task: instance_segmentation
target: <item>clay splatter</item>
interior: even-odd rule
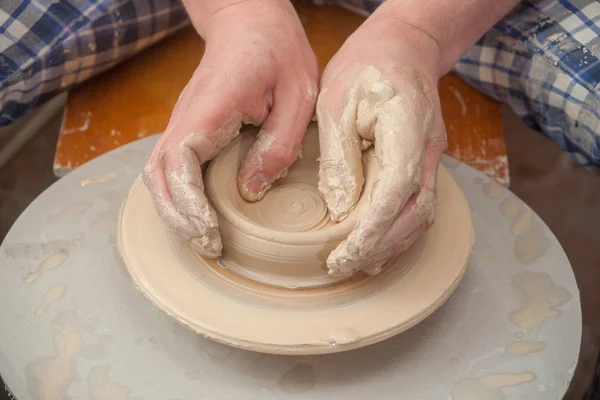
[[[105,346],[100,343],[94,343],[96,344],[91,344],[85,347],[82,351],[82,357],[89,359],[95,360],[102,359],[106,357],[107,353]]]
[[[514,257],[521,265],[532,265],[549,250],[551,243],[550,239],[545,236],[543,230],[541,223],[531,223],[526,231],[517,236],[514,247]],[[521,226],[512,229],[520,233]]]
[[[113,341],[113,337],[109,335],[103,335],[98,338],[98,342],[103,345],[106,346],[110,345]]]
[[[516,332],[515,332],[513,336],[517,339],[523,339],[524,337],[524,332],[520,331]]]
[[[186,371],[184,374],[187,379],[193,381],[201,380],[202,376],[199,372],[193,371]]]
[[[113,400],[134,400],[131,396],[131,390],[124,386],[113,381],[111,381],[109,376],[110,368],[108,365],[102,365],[92,368],[88,377],[88,385],[90,397],[91,400],[104,400],[108,399]]]
[[[72,311],[60,312],[53,321],[55,355],[51,357],[43,357],[28,365],[24,370],[30,396],[35,399],[59,400],[69,398],[67,391],[76,377],[77,367],[77,361],[83,341],[76,328],[76,316]]]
[[[516,341],[507,346],[506,352],[510,354],[515,355],[526,355],[540,352],[546,349],[546,343],[542,342]]]
[[[216,342],[207,342],[206,345],[205,351],[208,356],[215,361],[222,362],[226,361],[230,356],[233,351],[233,348],[226,346]]]
[[[449,359],[449,363],[456,366],[460,364],[460,359],[457,358],[457,357],[453,357]]]
[[[518,326],[525,329],[536,327],[545,320],[558,318],[561,314],[560,308],[572,299],[572,295],[566,288],[556,286],[548,274],[525,271],[513,278],[512,285],[517,292],[523,304],[519,309],[509,313],[509,317],[512,322]]]
[[[487,196],[491,198],[496,199],[500,198],[504,193],[505,189],[498,183],[494,181],[490,181],[483,185],[483,191]]]
[[[536,375],[530,372],[523,372],[511,374],[510,373],[502,374],[494,374],[486,375],[480,378],[470,378],[461,380],[457,382],[452,393],[452,400],[502,400],[506,399],[506,395],[502,391],[502,389],[526,384],[532,382],[537,379]]]
[[[278,383],[281,390],[289,394],[297,394],[306,392],[314,388],[315,383],[315,379],[312,366],[306,363],[299,363],[284,374],[280,379]]]
[[[64,218],[77,215],[83,213],[91,208],[93,204],[85,202],[81,202],[73,205],[63,210],[58,213],[53,215],[48,218],[49,221],[54,222],[62,220]]]
[[[468,108],[467,110],[467,105],[462,95],[459,91],[459,90],[453,87],[454,86],[448,86],[449,89],[457,100],[460,106],[461,110],[461,114],[464,116],[468,115],[467,114]]]
[[[36,272],[30,274],[26,277],[25,282],[30,284],[34,282],[42,275],[48,271],[52,269],[56,268],[62,264],[66,261],[69,255],[68,251],[62,248],[59,252],[48,258],[42,263]]]
[[[85,187],[90,186],[96,184],[106,183],[113,180],[117,177],[117,173],[111,172],[90,177],[81,181],[81,186]]]
[[[66,284],[57,284],[48,290],[48,291],[44,297],[42,305],[36,310],[34,315],[37,317],[44,315],[49,306],[64,296],[66,289]]]
[[[528,231],[532,228],[533,220],[533,213],[531,209],[526,209],[515,221],[511,228],[511,232],[515,235],[522,235]]]
[[[82,232],[78,232],[73,235],[73,240],[79,241],[84,239],[84,234]]]
[[[512,196],[512,195],[507,197],[501,202],[500,207],[501,213],[507,218],[512,220],[518,216],[521,212],[523,208],[523,204],[516,196]]]

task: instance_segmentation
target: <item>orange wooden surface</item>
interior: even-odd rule
[[[146,136],[162,132],[168,123],[171,111],[181,91],[201,59],[204,48],[202,41],[190,27],[139,54],[130,60],[78,87],[70,93],[61,130],[55,158],[55,173],[60,176],[96,157],[117,147]],[[476,168],[503,183],[508,183],[508,173],[500,110],[497,103],[473,90],[456,77],[450,74],[440,80],[440,93],[444,117],[448,133],[449,147],[447,153]],[[349,35],[361,24],[364,18],[337,7],[320,7],[302,4],[298,9],[299,14],[322,69]]]

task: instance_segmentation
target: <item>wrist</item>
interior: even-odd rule
[[[472,45],[501,19],[517,4],[519,0],[445,0],[441,2],[436,0],[388,0],[381,5],[372,16],[371,18],[386,19],[399,26],[405,25],[423,33],[436,43],[439,54],[439,65],[440,75],[447,73]]]
[[[386,43],[392,48],[385,48],[384,51],[403,59],[406,65],[425,74],[430,84],[436,86],[438,80],[442,74],[440,67],[442,60],[442,52],[438,41],[427,32],[398,18],[391,17],[387,14],[381,13],[378,15],[373,14],[365,23],[361,28],[367,31],[366,37],[370,40],[377,41],[381,43]]]

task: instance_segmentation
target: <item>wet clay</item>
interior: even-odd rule
[[[36,272],[34,272],[28,275],[25,280],[26,283],[33,283],[42,275],[50,270],[56,268],[62,264],[66,261],[69,255],[68,251],[65,249],[63,249],[58,252],[44,261],[42,263]]]
[[[306,392],[314,388],[315,383],[315,379],[312,366],[307,363],[299,363],[284,374],[280,379],[278,383],[280,389],[285,392],[291,394],[297,394]]]
[[[135,400],[130,396],[131,391],[126,387],[111,380],[109,375],[110,371],[110,367],[107,365],[99,365],[101,366],[96,366],[91,369],[88,378],[88,383],[90,400]]]
[[[42,305],[36,310],[34,315],[38,317],[44,315],[49,306],[64,296],[66,289],[66,284],[58,284],[49,289],[49,290],[44,297]]]
[[[537,326],[545,320],[558,318],[561,314],[560,308],[570,301],[572,297],[571,293],[565,288],[556,286],[548,274],[524,271],[513,278],[512,285],[519,297],[522,306],[517,310],[510,312],[509,317],[511,321],[521,328],[529,329]]]
[[[276,354],[321,354],[345,351],[381,341],[405,330],[420,322],[446,301],[461,280],[469,260],[474,240],[474,232],[468,203],[460,187],[444,166],[439,166],[437,187],[436,222],[428,232],[404,253],[386,264],[377,276],[358,273],[343,278],[328,275],[326,260],[331,252],[351,231],[368,200],[379,166],[371,150],[363,152],[364,190],[356,206],[342,222],[332,221],[325,201],[318,190],[319,146],[317,124],[311,124],[302,144],[303,156],[290,167],[286,176],[276,181],[259,202],[247,202],[241,198],[236,177],[242,158],[254,141],[255,130],[244,132],[214,158],[204,174],[205,191],[217,216],[223,244],[222,257],[218,260],[202,257],[193,244],[170,230],[156,212],[150,193],[138,177],[123,204],[118,225],[118,249],[134,283],[152,303],[187,327],[219,342],[235,347]],[[230,355],[218,344],[206,348],[207,355],[213,359],[225,359]]]
[[[58,213],[53,215],[47,219],[52,222],[57,222],[65,218],[81,214],[88,210],[92,207],[92,203],[82,202],[68,207]]]
[[[68,398],[67,392],[69,387],[77,376],[76,364],[83,344],[83,340],[76,327],[76,317],[74,313],[66,311],[57,315],[52,323],[55,332],[53,337],[55,350],[55,356],[39,358],[25,368],[25,375],[31,397],[35,399],[46,400],[62,400]]]
[[[517,341],[516,341],[507,346],[507,353],[514,355],[525,355],[542,352],[546,347],[546,343],[542,342]]]
[[[93,176],[85,179],[81,182],[81,186],[85,187],[97,184],[105,183],[113,180],[117,178],[117,174],[113,172],[109,173],[107,173]]]
[[[521,373],[503,373],[486,375],[480,378],[469,378],[458,381],[452,393],[452,400],[503,400],[508,398],[502,389],[516,386],[532,382],[536,379],[536,375],[530,372],[523,372]]]

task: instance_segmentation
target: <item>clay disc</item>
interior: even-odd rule
[[[140,178],[135,181],[122,207],[119,224],[119,249],[130,274],[139,290],[157,307],[187,327],[208,338],[236,347],[273,354],[321,354],[338,352],[358,348],[384,340],[408,329],[426,318],[445,302],[457,286],[466,270],[474,240],[474,234],[469,205],[460,187],[445,167],[440,166],[438,176],[438,202],[436,206],[435,222],[427,234],[400,257],[389,262],[378,276],[370,276],[360,273],[348,279],[321,286],[313,286],[294,289],[271,284],[230,268],[226,259],[216,261],[200,257],[187,242],[167,229],[154,209],[150,195]],[[315,222],[308,225],[322,227],[320,211]],[[318,194],[309,191],[308,196],[318,202]]]

